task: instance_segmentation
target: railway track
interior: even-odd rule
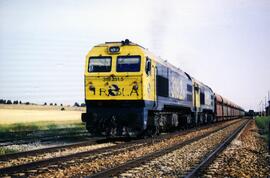
[[[201,161],[205,159],[205,155],[209,155],[211,152],[211,150],[215,150],[216,146],[223,142],[239,129],[243,128],[247,121],[243,121],[237,124],[237,123],[219,130],[219,131],[209,134],[205,134],[205,137],[201,138],[194,138],[184,143],[179,143],[178,148],[177,146],[173,146],[170,148],[164,150],[160,150],[160,153],[154,153],[149,157],[143,157],[120,167],[116,169],[106,170],[102,172],[97,173],[94,177],[108,177],[112,176],[129,177],[184,177],[191,173]]]
[[[6,146],[17,145],[28,144],[36,142],[46,142],[62,140],[85,138],[85,137],[89,137],[90,135],[87,131],[83,130],[78,130],[72,131],[72,129],[56,129],[54,130],[44,130],[36,131],[36,133],[32,131],[15,132],[1,133],[0,135],[2,139],[0,139],[0,146],[2,147]]]
[[[74,165],[80,164],[85,165],[85,168],[91,164],[91,170],[85,170],[82,175],[77,175],[80,176],[92,175],[98,176],[98,174],[107,170],[113,170],[115,166],[115,168],[119,170],[120,167],[126,164],[133,164],[129,162],[138,162],[134,160],[141,159],[141,161],[153,158],[157,152],[161,155],[165,153],[174,150],[168,145],[173,144],[175,149],[181,145],[175,143],[180,141],[182,145],[187,144],[192,140],[194,141],[201,138],[206,134],[210,134],[216,132],[225,128],[229,125],[238,123],[240,121],[231,121],[227,123],[212,124],[216,126],[215,130],[212,126],[206,126],[199,128],[172,134],[165,135],[155,138],[151,138],[143,140],[137,140],[131,141],[93,150],[84,151],[73,154],[69,154],[64,156],[56,157],[48,159],[43,159],[36,161],[21,164],[13,166],[4,167],[0,169],[0,176],[5,176],[9,175],[14,176],[40,176],[42,177],[47,176],[54,176],[52,175],[46,175],[50,172],[64,172],[68,169],[71,174],[67,176],[76,176],[77,172],[73,172]],[[141,155],[134,155],[130,154],[126,159],[128,160],[122,159],[121,161],[126,163],[119,164],[115,159],[115,163],[113,159],[117,157],[123,158],[122,156],[123,154],[127,155],[129,153],[135,153],[140,151]],[[104,166],[93,168],[94,163],[99,164],[104,164],[111,161],[118,165]],[[198,137],[190,139],[189,134],[197,135]],[[161,147],[163,151],[157,151]],[[145,156],[149,158],[139,158]],[[60,174],[55,176],[61,176]]]
[[[231,142],[246,126],[252,121],[250,120],[246,122],[239,127],[232,133],[221,143],[214,148],[201,162],[192,168],[189,172],[185,177],[187,178],[191,178],[198,177],[205,168],[223,151]]]
[[[99,144],[103,143],[119,141],[128,141],[128,139],[123,140],[117,139],[98,138],[97,139],[93,139],[76,143],[64,145],[51,147],[34,150],[27,151],[21,152],[13,153],[2,155],[0,155],[0,161],[7,161],[11,159],[17,159],[21,157],[35,156],[35,155],[47,153],[51,153],[56,151],[65,149],[69,149],[77,147],[87,146],[95,144]]]
[[[215,157],[214,161],[208,165],[204,168],[198,173],[199,177],[203,177],[207,178],[214,177],[270,177],[270,159],[267,147],[267,144],[263,138],[258,135],[259,131],[257,127],[254,118],[237,136],[224,150]]]
[[[94,154],[103,154],[107,152],[111,153],[115,153],[115,154],[122,151],[122,147],[128,148],[132,148],[135,147],[140,144],[141,140],[137,140],[139,141],[133,141],[132,144],[120,144],[102,148],[96,150],[92,150],[81,152],[75,154],[71,154],[64,156],[57,157],[48,159],[44,159],[37,161],[22,164],[18,165],[1,168],[0,169],[0,176],[5,175],[21,175],[22,173],[31,169],[45,166],[54,164],[59,162],[68,161],[72,160],[74,158],[78,158]],[[87,143],[78,143],[80,144],[75,144],[68,146],[53,147],[51,148],[36,150],[26,152],[22,152],[13,154],[3,155],[0,158],[1,161],[7,161],[11,159],[17,159],[21,157],[34,156],[38,154],[47,153],[51,153],[56,151],[60,149],[68,148],[87,145]],[[90,145],[95,143],[99,143],[99,144],[107,142],[111,140],[104,141],[106,140],[100,140],[93,142],[89,143]],[[18,173],[19,171],[19,174],[15,174]],[[129,145],[131,146],[126,146]]]
[[[68,150],[68,153],[74,154],[75,152],[81,153],[75,150],[77,149],[81,149],[82,148],[88,151],[84,151],[87,153],[89,150],[90,152],[96,149],[114,145],[114,143],[119,142],[127,142],[131,141],[131,138],[96,138],[98,139],[94,139],[90,140],[67,145],[57,146],[40,149],[22,152],[13,153],[4,155],[0,155],[0,173],[0,175],[2,170],[1,168],[10,167],[6,164],[4,163],[12,162],[14,166],[10,166],[11,167],[15,167],[17,169],[23,169],[29,165],[31,166],[32,163],[29,161],[33,160],[33,164],[37,165],[41,164],[42,165],[44,161],[45,160],[37,159],[37,157],[44,157],[48,158],[48,155],[51,154],[57,156],[56,154],[61,155],[56,158],[48,159],[47,158],[45,162],[51,161],[50,162],[52,163],[57,160],[62,158],[64,159],[69,158],[68,154],[59,154]],[[22,163],[22,168],[20,165],[13,162],[11,161],[16,161],[20,163]],[[28,161],[24,161],[28,158],[30,160]],[[72,152],[72,149],[76,151]],[[76,155],[81,155],[79,154],[75,154],[76,157]],[[31,158],[35,158],[35,159],[31,159]]]
[[[141,165],[142,163],[147,162],[153,159],[169,153],[173,151],[197,141],[208,136],[225,128],[227,127],[225,126],[226,127],[219,128],[211,132],[202,135],[177,144],[164,149],[158,150],[160,151],[155,152],[125,163],[116,167],[99,172],[96,174],[89,176],[90,177],[100,178],[101,177],[110,177],[117,176],[121,175],[121,172],[125,172],[124,171]],[[201,171],[201,164],[200,164],[186,177],[196,177],[197,174],[200,169]],[[228,140],[229,140],[233,139],[234,135],[240,131],[246,124],[247,123],[243,123],[237,130],[230,135]],[[213,152],[210,157],[212,158],[203,162],[205,162],[209,163],[211,159],[213,159],[212,155],[213,156],[217,154],[216,152]],[[229,144],[228,143],[227,139],[226,142],[221,145]],[[128,174],[123,174],[124,177],[130,175]]]

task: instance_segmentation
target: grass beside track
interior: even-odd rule
[[[0,133],[13,132],[33,131],[46,130],[54,130],[64,128],[73,128],[74,130],[79,129],[85,129],[84,125],[79,121],[38,121],[36,122],[17,123],[11,124],[6,124],[0,125]]]
[[[6,154],[13,153],[17,152],[17,150],[13,149],[0,147],[0,155]]]
[[[256,124],[260,130],[260,132],[266,140],[268,142],[270,141],[269,134],[269,130],[270,116],[260,116],[262,117],[257,116],[256,119]]]
[[[36,140],[45,137],[45,138],[59,136],[63,136],[65,135],[71,138],[76,136],[77,133],[85,132],[85,128],[84,124],[76,122],[67,122],[69,121],[61,122],[46,122],[42,121],[44,122],[39,122],[23,123],[4,125],[0,125],[0,141],[13,140],[11,141],[26,140],[31,140],[35,139]],[[0,152],[10,152],[10,150],[5,150],[1,149]]]

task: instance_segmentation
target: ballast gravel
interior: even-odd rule
[[[118,176],[120,177],[181,177],[185,176],[192,167],[200,162],[205,155],[206,155],[227,137],[231,133],[237,128],[239,127],[242,122],[230,126],[224,129],[214,133],[206,137],[199,140],[160,157],[156,158],[151,161],[146,163],[139,167],[136,167],[123,173]]]
[[[39,154],[39,155],[23,157],[16,159],[11,159],[7,161],[0,161],[0,168],[23,164],[36,161],[52,158],[56,157],[65,156],[71,154],[79,153],[80,152],[93,150],[102,148],[109,147],[114,145],[116,144],[110,143],[106,143],[102,144],[96,144],[87,146],[83,146],[72,148],[58,149],[57,148],[55,152]]]
[[[242,178],[249,177],[270,177],[270,159],[269,154],[267,150],[267,145],[265,141],[258,133],[258,129],[256,126],[255,121],[252,121],[246,128],[217,158],[205,171],[203,177],[209,177],[207,178],[218,177],[244,177]]]
[[[75,159],[70,162],[61,163],[53,167],[49,167],[44,171],[39,171],[35,174],[30,174],[29,177],[33,176],[34,177],[77,177],[90,176],[93,174],[106,169],[112,168],[116,166],[124,163],[128,161],[145,155],[176,144],[204,134],[234,122],[236,121],[230,121],[222,123],[214,127],[206,128],[200,130],[196,130],[186,134],[165,139],[159,142],[155,142],[151,144],[146,144],[148,145],[142,144],[141,146],[135,147],[128,149],[124,149],[116,154],[106,154],[90,155],[82,159]],[[239,122],[233,125],[238,125],[241,123]]]

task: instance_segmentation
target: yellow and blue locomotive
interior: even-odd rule
[[[163,130],[169,130],[181,127],[186,127],[215,121],[215,105],[215,96],[211,88],[194,79],[188,74],[178,68],[155,56],[145,48],[128,40],[118,42],[108,42],[93,47],[86,56],[85,75],[85,91],[86,113],[82,113],[82,121],[86,123],[86,127],[89,132],[93,134],[121,135],[124,134],[143,134],[141,133],[155,134]]]

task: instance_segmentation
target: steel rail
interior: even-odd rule
[[[21,157],[32,156],[39,154],[48,153],[54,152],[58,150],[83,146],[91,145],[97,143],[102,143],[113,142],[122,141],[126,142],[134,140],[134,138],[127,138],[123,137],[125,138],[97,138],[93,140],[89,140],[67,145],[57,146],[45,148],[34,150],[19,152],[0,155],[0,161],[6,161],[12,159],[16,159]],[[198,129],[199,128],[194,128],[192,129],[180,132],[172,133],[172,137],[175,134],[186,134],[187,131],[191,131],[190,132],[198,130]],[[201,126],[199,129],[202,129],[208,127],[206,126]],[[211,124],[213,125],[217,124],[216,122],[215,124]],[[238,122],[237,120],[236,122]],[[162,139],[162,136],[161,137]]]
[[[116,145],[115,145],[98,149],[94,150],[92,150],[76,153],[63,156],[50,158],[32,162],[27,163],[13,166],[8,167],[0,168],[0,177],[3,175],[8,175],[18,173],[26,172],[29,170],[33,169],[37,169],[44,166],[47,166],[59,163],[60,162],[64,162],[69,161],[73,159],[82,158],[91,155],[91,156],[101,154],[105,152],[110,152],[108,151],[114,152],[118,152],[116,151],[122,152],[116,149],[119,148],[117,149],[121,149],[121,148],[120,144]]]
[[[173,135],[177,135],[178,134],[180,135],[188,133],[188,131],[183,131],[183,132],[164,135],[162,135],[158,137],[145,139],[143,140],[135,140],[107,147],[94,150],[91,150],[77,153],[58,157],[50,158],[42,160],[27,163],[8,167],[0,168],[0,176],[3,175],[7,175],[14,174],[20,172],[27,172],[27,170],[43,167],[41,166],[45,166],[58,163],[59,162],[63,162],[71,160],[77,158],[79,158],[91,155],[96,155],[101,154],[105,152],[111,152],[111,154],[123,151],[118,151],[133,144],[141,144],[139,143],[152,144],[158,142],[167,138]],[[54,151],[52,147],[52,152]],[[22,153],[18,153],[16,154],[20,154]],[[29,154],[33,154],[35,153],[31,153]],[[13,156],[16,157],[16,156],[17,155]],[[6,158],[7,159],[11,157]],[[97,142],[100,143],[102,142]]]
[[[46,136],[48,135],[43,136],[39,136],[31,138],[27,138],[30,136],[26,136],[24,139],[17,139],[11,140],[13,139],[5,140],[0,141],[0,145],[1,147],[5,146],[16,145],[27,144],[32,143],[37,141],[41,142],[56,141],[62,139],[84,138],[90,135],[86,132],[75,132],[73,133],[69,133],[54,135]]]
[[[21,157],[34,156],[39,154],[50,153],[54,152],[58,150],[60,150],[72,148],[83,146],[93,145],[93,144],[105,142],[104,143],[107,141],[104,139],[92,139],[94,140],[90,140],[76,143],[64,145],[58,146],[56,146],[45,148],[34,150],[19,152],[15,153],[11,153],[2,155],[0,155],[0,161],[7,161],[11,159],[17,159]]]
[[[92,175],[87,176],[87,177],[98,178],[112,177],[116,175],[119,175],[120,173],[125,171],[134,167],[140,166],[142,163],[147,162],[153,159],[161,156],[171,152],[178,149],[182,147],[190,144],[208,136],[234,124],[236,122],[229,124],[220,128],[216,129],[212,131],[196,137],[194,137],[190,139],[183,142],[178,143],[166,148],[164,148],[155,152],[147,154],[147,155],[137,158],[136,158],[133,160],[127,161],[127,162],[120,165],[116,166],[112,168],[106,169],[102,171],[96,173]]]
[[[186,178],[191,178],[198,177],[198,174],[211,163],[212,163],[215,158],[228,146],[241,131],[243,129],[250,123],[250,120],[244,123],[239,127],[231,134],[220,144],[213,149],[201,162],[190,171],[189,172],[185,177]]]
[[[69,161],[73,159],[75,159],[82,158],[91,155],[93,156],[92,160],[93,159],[97,158],[93,155],[99,156],[97,155],[102,154],[105,152],[109,152],[109,154],[116,154],[122,152],[121,148],[122,149],[129,148],[130,146],[131,148],[134,143],[134,147],[136,147],[136,144],[144,144],[144,145],[157,143],[165,139],[170,138],[174,136],[179,136],[191,133],[200,129],[205,128],[212,127],[213,125],[217,125],[217,123],[213,124],[195,128],[189,130],[185,130],[180,132],[172,133],[164,135],[161,135],[157,137],[138,140],[134,140],[103,148],[76,153],[63,156],[45,159],[18,165],[8,167],[0,168],[0,176],[3,175],[10,175],[23,172],[27,173],[27,171],[33,169],[37,169],[43,166],[47,166],[61,162]],[[215,130],[220,130],[228,126],[237,122],[241,122],[238,120],[236,121],[220,128]],[[53,152],[54,147],[50,150]],[[29,155],[33,154],[35,153],[29,153],[31,154]],[[89,160],[91,160],[90,157]],[[16,153],[19,154],[21,153]]]

